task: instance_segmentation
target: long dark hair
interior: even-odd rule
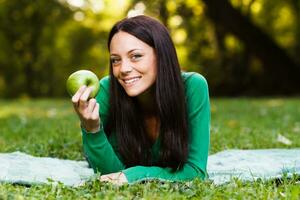
[[[108,42],[109,49],[112,38],[117,32],[122,31],[129,33],[147,44],[155,50],[157,61],[157,76],[155,84],[155,92],[157,115],[160,122],[160,150],[158,162],[154,163],[151,159],[151,142],[146,133],[144,119],[137,105],[135,97],[129,97],[113,75],[112,69],[112,65],[110,62],[110,110],[108,120],[108,124],[105,128],[108,133],[115,132],[118,144],[119,152],[125,165],[128,167],[136,165],[145,165],[143,166],[155,165],[163,167],[169,167],[174,170],[182,168],[187,159],[188,153],[188,133],[185,96],[183,82],[181,76],[180,68],[175,48],[168,31],[166,27],[153,18],[141,15],[135,17],[123,19],[114,25],[109,35]]]

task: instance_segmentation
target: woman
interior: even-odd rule
[[[131,18],[127,18],[115,24],[109,35],[108,46],[110,57],[110,75],[100,80],[100,90],[95,99],[88,97],[92,89],[82,86],[72,98],[73,105],[81,121],[84,151],[88,161],[95,171],[102,173],[100,180],[120,184],[152,179],[176,181],[192,180],[197,177],[203,179],[207,178],[206,169],[209,145],[210,108],[207,81],[198,73],[185,73],[180,71],[176,50],[166,27],[156,20],[146,16],[137,16]]]

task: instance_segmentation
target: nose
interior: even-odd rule
[[[126,74],[131,72],[133,68],[132,65],[132,64],[129,60],[125,59],[124,59],[121,64],[120,72],[122,73],[126,73]]]

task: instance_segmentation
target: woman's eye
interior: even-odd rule
[[[120,61],[120,59],[116,58],[111,58],[111,63],[114,65],[118,64]]]
[[[134,54],[132,57],[133,60],[137,60],[143,56],[140,54]]]

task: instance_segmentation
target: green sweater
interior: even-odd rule
[[[107,76],[100,80],[100,91],[97,95],[96,99],[100,106],[101,127],[99,132],[95,133],[88,133],[82,128],[83,146],[84,152],[88,161],[96,173],[99,172],[102,174],[112,173],[122,171],[125,175],[129,183],[145,180],[152,179],[175,181],[182,181],[191,180],[197,177],[203,179],[207,178],[206,168],[209,148],[210,132],[210,108],[208,86],[204,77],[197,73],[191,72],[187,73],[182,71],[182,77],[184,82],[187,105],[189,142],[189,152],[188,159],[181,170],[178,170],[174,172],[169,168],[164,168],[156,166],[136,166],[127,168],[122,162],[117,150],[118,149],[116,141],[115,135],[111,134],[108,138],[102,127],[106,125],[109,111],[109,77]],[[159,153],[160,145],[159,137],[152,147],[152,153],[153,157],[157,157]]]

